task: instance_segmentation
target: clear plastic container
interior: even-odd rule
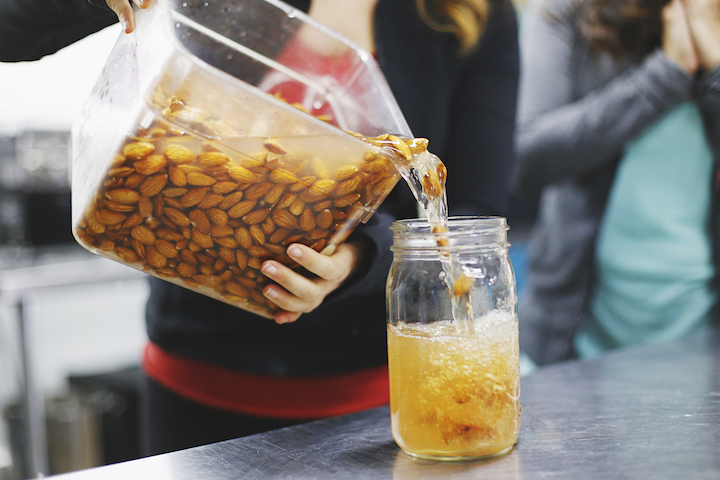
[[[190,0],[170,3],[160,0],[147,10],[138,11],[136,33],[120,36],[73,131],[72,196],[74,237],[86,249],[201,293],[270,318],[276,308],[261,292],[268,280],[258,271],[264,259],[273,258],[295,268],[284,252],[290,242],[300,242],[329,255],[361,221],[366,222],[399,180],[392,153],[361,138],[390,134],[413,137],[372,55],[287,4],[273,0],[245,0],[231,3]]]

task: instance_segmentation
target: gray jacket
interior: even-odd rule
[[[720,159],[720,69],[693,78],[685,74],[658,50],[641,60],[616,62],[607,55],[591,53],[577,26],[578,0],[536,0],[525,12],[521,42],[522,71],[517,138],[517,164],[514,188],[518,194],[542,192],[537,222],[532,230],[528,251],[528,287],[519,304],[521,348],[540,366],[574,357],[573,338],[586,316],[589,296],[593,286],[595,242],[620,154],[625,144],[669,109],[686,100],[693,93],[702,113],[707,137],[711,144],[716,165]],[[716,188],[713,197],[713,224],[715,264],[720,257],[718,192]],[[707,181],[715,183],[715,175]]]

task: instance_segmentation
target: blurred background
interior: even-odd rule
[[[71,236],[70,183],[70,131],[121,30],[117,24],[37,62],[0,63],[0,260],[0,480],[17,480],[36,476],[38,471],[54,474],[131,459],[139,456],[137,399],[139,386],[139,360],[145,341],[144,306],[148,292],[145,274],[93,255],[81,248]],[[524,287],[525,239],[537,207],[532,200],[514,201],[510,218],[511,258],[517,274],[519,291]]]
[[[119,25],[106,29],[38,62],[0,63],[0,245],[0,480],[28,478],[36,471],[59,473],[137,457],[137,400],[138,361],[145,339],[143,317],[148,288],[143,274],[88,253],[75,242],[71,234],[70,189],[70,129],[120,33]]]

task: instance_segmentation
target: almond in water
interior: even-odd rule
[[[359,218],[351,212],[374,203],[376,196],[386,196],[399,179],[390,154],[404,160],[426,148],[427,144],[417,139],[408,141],[387,135],[377,140],[380,150],[370,147],[362,158],[348,159],[349,164],[332,167],[329,161],[289,147],[295,144],[276,138],[262,140],[262,151],[245,155],[208,141],[198,139],[159,122],[130,136],[108,165],[108,171],[85,215],[76,227],[78,237],[89,247],[141,270],[267,317],[272,317],[278,307],[265,299],[261,289],[270,281],[259,270],[266,259],[271,258],[290,266],[297,266],[284,251],[292,243],[302,243],[320,251],[344,241],[354,225],[346,229],[345,218]],[[173,112],[166,102],[164,106],[176,121],[183,114],[211,127],[209,117],[177,100]],[[438,171],[428,182],[444,182],[444,172]]]

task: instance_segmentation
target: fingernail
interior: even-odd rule
[[[269,288],[265,293],[266,296],[272,298],[276,298],[278,297],[278,293],[275,289],[271,288]]]
[[[277,268],[272,264],[267,264],[262,267],[262,272],[267,275],[271,276],[276,274],[277,272]]]
[[[130,33],[129,31],[131,27],[130,23],[127,19],[123,19],[122,22],[123,29],[126,33]]]
[[[295,246],[291,246],[288,250],[288,255],[294,258],[300,258],[302,255],[302,251],[299,247]]]

